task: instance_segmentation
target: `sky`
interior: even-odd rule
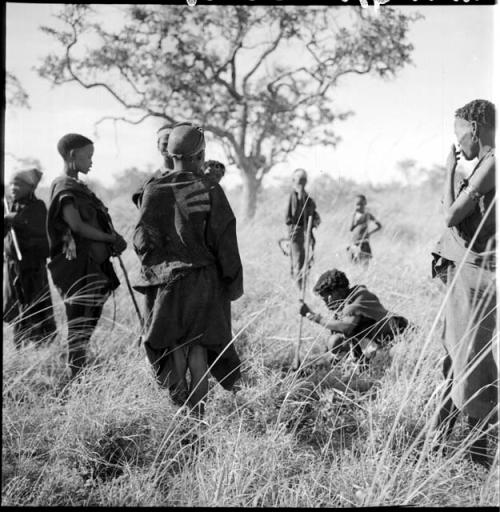
[[[453,141],[453,111],[474,98],[494,99],[494,62],[500,54],[500,37],[494,38],[499,19],[498,6],[481,6],[460,3],[453,6],[438,6],[426,4],[397,8],[403,11],[419,11],[426,19],[416,22],[410,30],[409,39],[414,45],[413,64],[400,71],[395,79],[387,80],[366,76],[344,77],[335,92],[335,105],[341,110],[353,110],[356,115],[336,125],[336,131],[343,139],[336,148],[315,147],[298,149],[287,162],[276,167],[267,178],[267,185],[287,176],[297,167],[306,168],[312,178],[326,172],[333,178],[345,177],[360,182],[380,183],[401,179],[397,163],[405,159],[415,159],[422,168],[444,163],[450,146]],[[52,40],[39,29],[40,25],[54,24],[51,15],[58,9],[57,4],[6,4],[6,70],[16,75],[29,96],[30,109],[7,108],[5,118],[5,170],[7,178],[17,164],[16,158],[32,157],[40,160],[44,174],[42,185],[48,185],[62,170],[61,160],[55,148],[58,139],[67,132],[79,132],[96,140],[93,168],[89,177],[110,187],[124,170],[134,166],[146,172],[161,165],[161,158],[156,149],[155,133],[162,121],[149,120],[137,126],[108,122],[100,125],[96,135],[94,122],[104,116],[123,114],[116,101],[102,91],[82,89],[74,83],[54,88],[33,69],[54,46]],[[240,182],[238,169],[231,165],[222,183],[229,188]],[[222,148],[214,143],[207,145],[206,157],[226,161]]]

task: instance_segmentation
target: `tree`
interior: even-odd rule
[[[5,92],[6,104],[13,107],[30,108],[28,95],[22,86],[18,78],[12,73],[7,71],[6,76]]]
[[[288,155],[300,146],[327,145],[335,146],[339,140],[332,128],[333,123],[347,118],[352,112],[334,111],[332,93],[342,76],[372,74],[389,78],[409,62],[413,46],[407,39],[410,24],[420,16],[416,14],[407,15],[385,6],[376,14],[360,7],[324,7],[211,5],[205,6],[130,5],[122,8],[123,21],[118,28],[105,28],[106,23],[90,5],[74,4],[64,6],[57,16],[64,28],[41,28],[60,42],[62,52],[48,55],[38,69],[40,75],[57,85],[75,82],[87,89],[101,88],[114,97],[127,111],[126,115],[113,118],[137,124],[149,117],[158,117],[172,123],[188,119],[200,124],[224,146],[229,161],[239,168],[244,184],[245,217],[252,217],[255,212],[258,192],[264,176],[278,163],[286,161]]]

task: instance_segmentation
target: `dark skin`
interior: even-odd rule
[[[360,222],[363,218],[362,215],[365,213],[367,201],[361,197],[357,199],[355,205],[355,212],[351,224],[350,231],[352,231]],[[381,224],[377,219],[373,219],[374,224],[375,222],[376,227],[370,231],[366,233],[366,238],[378,231],[382,228]],[[355,221],[357,214],[362,214],[359,216],[360,220]]]
[[[9,189],[10,195],[14,201],[18,201],[28,197],[35,191],[35,187],[18,178],[14,178],[9,185]],[[4,213],[4,222],[9,228],[11,225],[13,220],[17,214],[14,212],[9,213]]]
[[[157,146],[159,151],[163,158],[164,166],[168,169],[172,169],[172,159],[167,150],[169,135],[169,131],[161,131],[158,137],[157,142]]]
[[[446,177],[443,198],[443,203],[445,222],[448,227],[456,226],[466,218],[474,209],[476,204],[469,194],[461,194],[455,198],[455,173],[458,161],[462,155],[467,160],[480,159],[495,147],[495,134],[492,128],[480,126],[474,121],[469,121],[456,117],[454,125],[454,130],[459,146],[459,151],[453,143],[446,163]],[[495,185],[494,159],[486,158],[479,166],[469,181],[469,185],[477,192],[482,195],[493,189]]]
[[[204,174],[205,152],[204,149],[197,154],[192,157],[185,159],[181,159],[173,158],[174,167],[174,171],[185,171],[192,172],[200,176]]]
[[[337,320],[324,318],[319,314],[315,314],[309,307],[307,304],[301,301],[301,305],[299,313],[303,316],[333,332],[343,334],[346,336],[350,336],[357,324],[355,316],[344,317],[342,320]],[[350,292],[348,288],[337,288],[333,290],[330,290],[321,295],[322,298],[329,310],[334,311],[340,307],[345,299],[347,298]]]
[[[72,202],[63,205],[62,214],[64,220],[68,225],[73,233],[88,239],[100,242],[111,244],[114,255],[119,255],[126,249],[127,244],[123,237],[116,232],[111,233],[107,233],[89,224],[82,219],[78,210]],[[66,175],[78,179],[78,174],[88,174],[92,165],[92,158],[94,151],[94,146],[91,144],[82,148],[71,150],[64,164],[64,171]]]
[[[305,187],[307,184],[307,176],[305,171],[296,171],[293,175],[292,180],[293,188],[297,193],[299,198],[302,199],[305,194]],[[319,219],[314,219],[312,228],[317,228],[319,225]]]

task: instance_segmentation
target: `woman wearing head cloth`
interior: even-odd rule
[[[474,441],[469,450],[473,460],[482,464],[488,464],[486,426],[497,422],[498,390],[498,371],[493,352],[496,322],[496,295],[495,272],[496,249],[495,194],[495,108],[491,102],[484,100],[474,100],[456,111],[454,128],[460,151],[453,144],[446,164],[447,170],[443,202],[445,218],[447,228],[433,252],[433,277],[439,276],[448,287],[445,308],[445,326],[443,340],[446,353],[443,370],[448,382],[438,420],[441,441],[445,440],[453,427],[459,409],[467,415]],[[455,171],[460,154],[467,160],[478,159],[474,169],[455,191]]]
[[[49,266],[53,281],[64,301],[68,324],[68,361],[72,378],[76,376],[86,363],[87,345],[101,315],[104,303],[111,292],[120,285],[110,260],[110,256],[119,255],[126,247],[126,242],[114,229],[106,207],[85,184],[78,179],[79,174],[87,174],[91,168],[94,149],[92,141],[80,134],[67,134],[58,141],[57,148],[64,161],[64,175],[55,179],[51,187],[47,224],[51,260]]]
[[[143,341],[147,356],[154,369],[158,384],[169,390],[173,401],[179,405],[187,404],[196,415],[203,416],[207,397],[209,371],[226,390],[237,391],[241,362],[232,342],[231,321],[231,301],[237,300],[243,293],[243,275],[236,234],[236,220],[222,188],[204,176],[205,142],[203,131],[190,123],[179,123],[173,129],[168,140],[168,153],[173,157],[174,169],[152,179],[145,185],[133,238],[134,248],[141,262],[141,279],[135,288],[145,296],[145,325]]]
[[[4,213],[4,238],[5,242],[3,302],[3,318],[5,322],[12,323],[15,347],[19,348],[24,340],[30,340],[38,343],[51,341],[55,335],[56,329],[46,267],[46,260],[49,254],[47,237],[45,227],[47,210],[44,202],[35,196],[35,190],[43,174],[37,168],[27,168],[16,171],[9,182],[9,189],[12,202],[7,213]],[[19,253],[16,249],[14,237],[17,241]]]

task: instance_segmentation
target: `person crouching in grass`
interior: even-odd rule
[[[374,355],[378,348],[386,346],[395,336],[405,331],[409,324],[407,319],[401,316],[393,315],[386,310],[376,295],[368,290],[365,285],[355,285],[351,287],[345,273],[334,268],[322,274],[312,290],[322,298],[329,310],[333,313],[327,317],[314,313],[306,303],[302,303],[299,311],[301,315],[331,331],[332,335],[329,341],[328,348],[335,355],[346,354],[349,350],[355,359],[363,366]]]
[[[13,324],[14,345],[20,349],[23,340],[30,340],[36,343],[52,341],[56,332],[56,328],[46,266],[46,262],[49,252],[48,242],[45,227],[47,210],[44,202],[35,196],[35,190],[42,176],[41,172],[36,168],[27,168],[18,171],[13,175],[9,184],[9,190],[12,201],[8,212],[4,213],[4,247],[5,253],[3,299],[3,321]],[[18,257],[11,232],[15,233],[20,251],[21,261]]]

